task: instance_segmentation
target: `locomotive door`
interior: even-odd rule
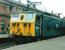
[[[37,37],[40,38],[42,35],[42,18],[43,20],[42,16],[36,16],[35,27],[35,32]]]

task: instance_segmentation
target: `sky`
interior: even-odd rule
[[[56,13],[61,13],[61,18],[65,16],[65,0],[29,0],[32,2],[41,2],[41,4],[38,4],[37,7],[38,9],[49,12],[54,11],[54,15]],[[26,0],[21,0],[22,3],[25,4],[27,3]]]

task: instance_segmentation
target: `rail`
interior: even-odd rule
[[[11,43],[0,44],[0,49],[3,49],[11,47],[18,45],[18,44],[15,43],[17,42],[9,42]]]

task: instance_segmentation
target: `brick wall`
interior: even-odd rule
[[[4,4],[0,4],[0,14],[7,14],[5,15],[10,14],[9,8],[5,5]]]

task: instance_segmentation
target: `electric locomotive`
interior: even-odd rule
[[[18,38],[18,40],[23,38],[23,39],[27,39],[28,40],[29,39],[29,40],[37,40],[37,39],[41,39],[41,38],[44,39],[44,38],[48,38],[48,37],[55,37],[56,36],[64,35],[65,33],[62,31],[62,25],[64,27],[63,24],[65,25],[64,23],[65,23],[63,20],[55,15],[52,15],[52,14],[49,15],[49,14],[44,13],[44,14],[38,14],[34,12],[27,11],[27,12],[21,12],[21,13],[13,13],[11,14],[11,18],[10,18],[10,35],[15,38]],[[64,22],[64,23],[63,23]],[[65,29],[65,28],[64,29]]]

